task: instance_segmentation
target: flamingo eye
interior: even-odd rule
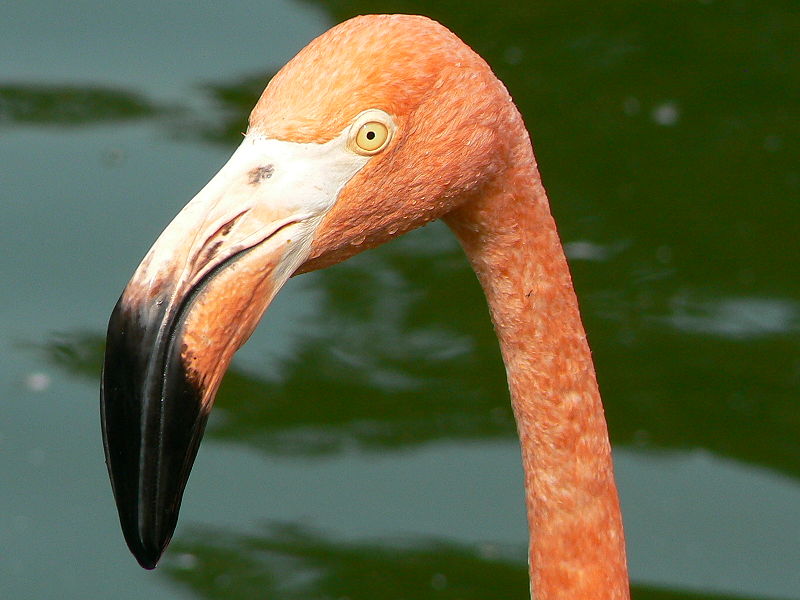
[[[359,114],[352,123],[348,137],[347,146],[351,151],[364,156],[371,156],[379,153],[385,149],[391,141],[396,128],[393,117],[381,109],[368,109]]]
[[[389,128],[383,123],[376,121],[370,121],[363,124],[359,127],[354,140],[354,150],[362,154],[370,155],[378,153],[385,148],[390,139],[390,135]]]

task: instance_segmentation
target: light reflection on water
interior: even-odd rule
[[[392,539],[404,536],[445,539],[468,544],[494,543],[508,549],[519,562],[524,562],[526,538],[518,450],[515,442],[436,445],[388,456],[349,452],[326,461],[274,460],[266,464],[259,455],[217,445],[204,459],[194,485],[210,495],[199,502],[187,498],[186,522],[223,524],[241,531],[252,531],[268,512],[270,520],[320,528],[337,540]],[[616,470],[622,493],[632,574],[636,581],[698,591],[734,593],[767,597],[790,597],[790,590],[800,589],[800,551],[796,544],[800,531],[796,516],[785,508],[800,504],[800,485],[789,478],[722,459],[702,451],[655,453],[622,449],[615,452]],[[228,465],[235,464],[253,475],[244,482]],[[229,506],[224,522],[216,512],[219,505]],[[755,573],[751,564],[767,566]],[[225,492],[237,488],[235,499]]]
[[[672,299],[674,314],[662,319],[680,331],[715,335],[737,339],[744,339],[772,335],[789,334],[798,330],[798,305],[790,300],[774,298],[724,298],[717,300],[700,301],[682,296]]]
[[[796,542],[800,537],[800,525],[790,507],[800,506],[800,486],[796,480],[768,471],[721,458],[703,450],[663,453],[639,453],[623,449],[615,452],[615,466],[619,481],[628,539],[630,570],[651,583],[669,586],[676,572],[680,573],[682,588],[769,597],[791,597],[795,590],[800,590],[800,573],[795,567],[800,562],[800,550]],[[756,571],[752,570],[752,564],[763,565]]]

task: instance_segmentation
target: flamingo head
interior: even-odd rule
[[[327,266],[450,212],[503,170],[519,140],[528,136],[504,88],[481,58],[444,27],[424,17],[381,15],[355,18],[334,28],[307,46],[273,78],[252,112],[243,142],[219,172],[171,222],[144,258],[117,303],[109,323],[101,393],[101,411],[106,460],[126,542],[142,566],[153,569],[173,534],[182,495],[217,389],[235,351],[246,341],[272,298],[291,275]]]

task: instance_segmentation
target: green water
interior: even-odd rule
[[[0,598],[284,598],[288,599],[525,598],[527,593],[521,471],[502,365],[479,287],[448,230],[437,223],[339,266],[290,281],[226,378],[185,498],[177,535],[159,570],[141,571],[123,544],[104,466],[99,432],[98,375],[106,321],[119,293],[147,248],[174,214],[216,171],[237,144],[249,109],[272,73],[314,36],[347,17],[364,12],[417,12],[440,19],[483,55],[506,83],[526,119],[571,265],[604,397],[615,452],[635,599],[800,598],[800,285],[798,281],[800,196],[800,55],[797,51],[800,12],[796,2],[767,1],[460,2],[248,2],[237,4],[20,2],[0,9],[0,193],[3,240],[0,274]]]

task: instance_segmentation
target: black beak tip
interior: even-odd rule
[[[168,540],[162,545],[157,546],[147,545],[140,543],[129,543],[129,548],[141,567],[147,570],[153,570],[157,565],[168,543]]]
[[[157,558],[153,561],[147,561],[140,559],[138,559],[140,564],[144,569],[148,570],[152,570],[156,568],[158,560],[158,558]]]
[[[110,319],[101,387],[101,414],[106,460],[122,528],[128,547],[142,568],[154,569],[173,536],[184,489],[201,440],[208,414],[202,404],[203,392],[188,376],[181,358],[181,344],[172,342],[173,337],[180,338],[180,326],[174,325],[175,335],[164,341],[157,336],[162,321],[181,318],[158,313],[143,319],[141,310],[129,310],[121,299]]]
[[[123,510],[129,506],[123,503],[120,512],[120,524],[125,541],[130,551],[143,569],[151,570],[156,567],[171,540],[177,519],[177,513],[168,514],[162,513],[157,514],[165,519],[160,525],[156,525],[156,512],[145,511],[142,515]],[[166,530],[162,528],[164,524],[170,524]]]
[[[151,570],[155,568],[169,545],[177,523],[178,512],[170,510],[156,510],[155,511],[145,510],[140,514],[133,516],[128,512],[121,511],[120,523],[125,541],[130,551],[143,569]],[[150,504],[145,502],[145,506]]]

